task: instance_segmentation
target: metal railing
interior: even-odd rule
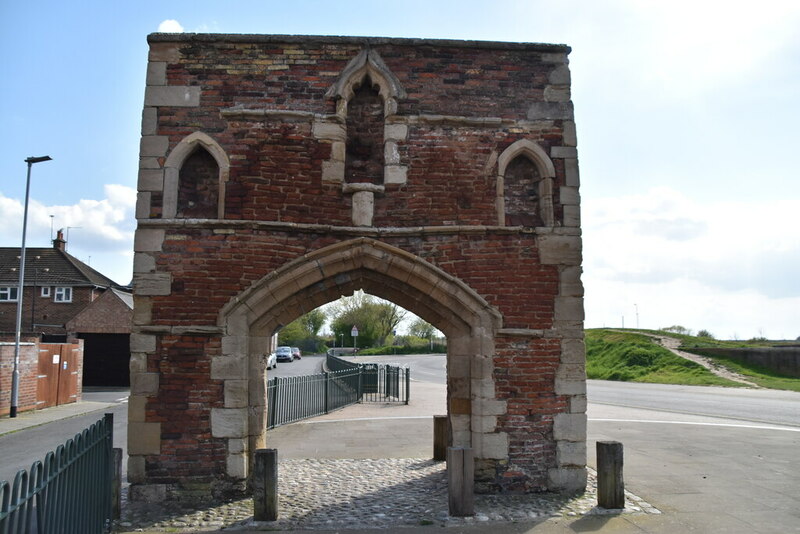
[[[112,512],[113,462],[113,414],[106,414],[103,418],[60,446],[53,452],[48,452],[43,462],[37,460],[28,471],[20,470],[16,475],[12,485],[5,481],[0,484],[0,534],[100,534],[110,529]]]
[[[359,402],[403,403],[408,404],[410,393],[410,370],[402,367],[378,364],[359,364],[329,355],[325,364],[329,371],[313,375],[290,377],[275,377],[268,380],[267,389],[267,428],[271,429],[278,426],[325,414]]]
[[[386,364],[368,363],[358,363],[346,360],[331,354],[326,357],[326,368],[339,370],[348,369],[352,370],[359,369],[361,377],[360,381],[359,402],[400,403],[408,404],[410,396],[410,368]]]
[[[268,409],[268,429],[316,416],[326,414],[352,404],[359,402],[359,387],[360,373],[358,369],[347,369],[338,371],[328,372],[312,375],[289,377],[276,377],[269,379],[267,387]]]

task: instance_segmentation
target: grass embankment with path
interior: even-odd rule
[[[674,384],[744,387],[745,385],[718,376],[702,366],[679,356],[661,346],[653,336],[668,336],[681,340],[680,350],[702,355],[716,367],[721,367],[738,374],[761,387],[800,391],[800,379],[784,376],[767,369],[721,357],[703,355],[701,349],[709,347],[756,347],[773,346],[767,342],[721,341],[660,331],[596,329],[588,329],[586,333],[587,377],[593,379]]]

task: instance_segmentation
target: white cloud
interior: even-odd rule
[[[761,328],[774,336],[797,337],[796,310],[800,308],[800,281],[795,274],[800,271],[800,228],[794,220],[800,209],[800,200],[792,198],[761,202],[741,200],[700,203],[672,189],[659,187],[640,195],[584,200],[584,264],[588,326],[619,325],[622,315],[628,316],[627,326],[633,326],[634,303],[650,311],[646,326],[656,328],[673,324],[717,330],[720,335],[756,336]]]
[[[643,2],[639,0],[614,0],[606,2],[579,2],[579,9],[565,10],[557,27],[561,34],[549,40],[566,41],[573,47],[571,62],[578,104],[597,100],[606,104],[613,102],[638,110],[653,109],[679,102],[701,111],[707,102],[740,86],[756,83],[787,66],[780,63],[789,48],[800,42],[800,3],[790,0],[763,0],[756,9],[749,0],[677,0],[669,2]],[[530,18],[536,18],[538,8],[526,3]]]
[[[176,20],[172,19],[168,19],[161,22],[158,27],[158,32],[165,33],[183,33],[184,29],[180,23]]]
[[[106,198],[100,200],[82,199],[75,204],[46,206],[31,198],[29,204],[28,223],[26,245],[32,247],[49,247],[52,217],[53,231],[63,228],[68,235],[67,246],[69,253],[88,263],[117,282],[127,283],[131,278],[133,238],[135,227],[134,213],[136,198],[136,190],[126,186],[112,184],[104,186]],[[23,212],[22,202],[16,199],[9,198],[0,193],[0,245],[18,247],[21,241]]]

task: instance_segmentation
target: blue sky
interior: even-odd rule
[[[138,147],[147,53],[146,35],[164,27],[193,32],[358,35],[566,43],[574,48],[570,57],[581,169],[587,326],[637,326],[655,328],[678,324],[727,338],[795,338],[800,335],[800,176],[796,163],[800,118],[800,3],[792,1],[647,1],[632,0],[400,2],[138,1],[27,2],[4,0],[0,5],[0,55],[4,69],[0,92],[3,138],[0,147],[0,246],[19,246],[27,157],[49,154],[54,160],[33,167],[28,235],[28,246],[49,246],[51,218],[55,228],[69,228],[69,252],[124,284],[131,278]]]

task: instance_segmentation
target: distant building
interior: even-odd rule
[[[84,385],[128,385],[129,338],[132,316],[132,296],[128,288],[117,283],[66,252],[63,233],[59,230],[51,248],[26,248],[25,280],[23,286],[23,311],[21,329],[24,334],[37,336],[44,343],[63,343],[77,339],[84,339]],[[20,248],[0,247],[0,334],[5,338],[15,333],[18,293]]]

